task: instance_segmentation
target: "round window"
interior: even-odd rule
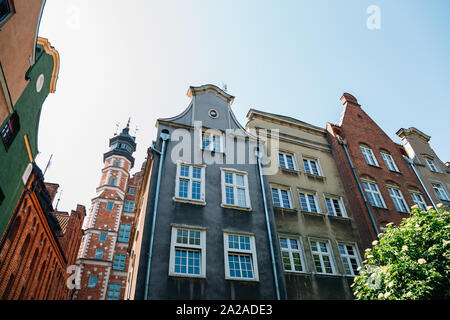
[[[208,115],[212,118],[218,118],[219,114],[218,113],[215,109],[210,109],[208,114],[210,114]]]
[[[39,93],[42,89],[44,82],[44,75],[42,74],[40,74],[36,82],[36,91]]]

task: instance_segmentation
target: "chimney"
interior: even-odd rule
[[[340,99],[343,105],[349,104],[360,107],[360,105],[358,103],[356,98],[352,95],[348,93],[343,93],[343,94]]]

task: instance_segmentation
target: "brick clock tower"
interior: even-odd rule
[[[96,192],[96,196],[92,199],[91,208],[84,227],[84,235],[81,243],[77,261],[78,271],[77,281],[79,289],[74,297],[78,300],[121,300],[124,296],[127,276],[128,258],[127,251],[130,232],[134,220],[136,200],[138,196],[142,177],[141,171],[130,178],[130,171],[134,164],[133,153],[136,149],[135,137],[129,134],[129,122],[122,132],[110,139],[110,150],[104,154],[104,167],[101,172],[101,180]]]

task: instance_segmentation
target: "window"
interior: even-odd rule
[[[110,179],[109,185],[111,186],[115,186],[116,184],[116,178],[114,177]]]
[[[377,184],[372,181],[363,181],[362,184],[371,205],[377,207],[386,208],[386,206],[379,190]]]
[[[120,283],[111,283],[110,282],[107,296],[107,300],[118,300],[120,299],[120,295],[121,285]]]
[[[134,189],[135,188],[131,187],[129,188],[129,192],[127,192],[131,195],[135,194],[134,193]]]
[[[98,280],[98,276],[96,275],[90,275],[88,283],[88,288],[96,288],[96,285]]]
[[[118,240],[116,241],[123,242],[128,242],[131,228],[131,224],[122,223],[120,226]]]
[[[225,205],[235,206],[245,208],[250,208],[250,201],[248,181],[247,172],[236,171],[231,169],[221,169],[222,193],[222,204]]]
[[[314,263],[315,269],[317,273],[328,274],[334,274],[334,268],[331,255],[331,250],[328,242],[319,240],[310,240],[311,249]]]
[[[438,199],[445,201],[449,201],[449,198],[447,193],[443,186],[439,183],[432,183],[432,187]]]
[[[388,186],[388,191],[392,199],[397,210],[397,211],[404,212],[409,212],[406,202],[403,197],[402,193],[401,193],[400,189],[397,188],[392,186]]]
[[[301,248],[299,240],[295,238],[287,237],[280,236],[280,243],[283,265],[285,271],[300,272],[306,272],[306,265],[304,261],[304,257]]]
[[[101,232],[99,236],[99,241],[101,242],[105,242],[107,238],[108,233],[106,232]]]
[[[311,212],[318,213],[320,212],[316,194],[309,193],[299,192],[299,198],[301,206],[301,210],[307,212]]]
[[[124,212],[133,212],[134,208],[134,202],[132,201],[125,201],[124,204]]]
[[[295,157],[293,154],[283,153],[280,152],[278,156],[279,156],[279,163],[281,168],[292,170],[296,170]]]
[[[377,161],[373,153],[372,149],[368,148],[370,147],[364,145],[360,145],[361,150],[367,164],[375,166],[379,166]]]
[[[415,204],[419,207],[425,210],[426,210],[426,203],[421,193],[419,192],[414,191],[410,191],[411,196]]]
[[[112,211],[114,206],[114,202],[110,201],[108,201],[106,207],[106,211]]]
[[[318,160],[308,159],[303,159],[304,169],[305,169],[305,173],[320,176],[321,174],[320,165],[319,167]]]
[[[329,215],[341,217],[347,217],[344,204],[343,203],[342,198],[334,197],[330,197],[326,196],[325,199],[326,204],[328,212]]]
[[[398,167],[397,167],[393,158],[391,155],[385,152],[381,152],[382,157],[388,169],[391,171],[399,172]]]
[[[273,204],[275,207],[279,207],[284,208],[293,209],[293,203],[291,197],[291,193],[289,189],[285,189],[273,188],[272,186],[272,194]]]
[[[20,125],[19,118],[16,112],[14,112],[9,119],[8,119],[3,127],[0,132],[1,138],[3,143],[6,150],[8,150],[14,139],[20,129]],[[1,2],[5,4],[5,1]]]
[[[116,270],[123,271],[125,268],[126,254],[121,254],[117,253],[116,255],[115,253],[113,264],[113,270]]]
[[[177,177],[176,184],[175,199],[193,200],[199,202],[204,202],[205,198],[204,193],[205,195],[204,187],[205,189],[205,166],[196,166],[184,163],[179,163],[177,167]]]
[[[357,270],[360,266],[360,262],[357,253],[356,247],[352,245],[348,244],[338,243],[338,247],[341,258],[344,268],[344,274],[354,276],[358,274],[358,270]]]
[[[187,228],[183,228],[173,227],[172,230],[169,275],[175,276],[196,277],[206,277],[206,232],[203,230]]]
[[[99,259],[100,261],[103,257],[104,250],[102,249],[96,249],[94,259]]]
[[[12,0],[0,0],[0,27],[13,13],[13,7],[11,1]]]
[[[220,133],[216,133],[218,134],[208,132],[204,132],[202,135],[202,149],[205,150],[219,152],[223,152],[223,143],[222,134]]]
[[[437,167],[433,159],[429,158],[425,158],[425,160],[430,170],[434,172],[440,172]]]
[[[114,161],[114,166],[116,167],[120,167],[120,161]]]
[[[251,280],[258,281],[258,276],[255,244],[254,237],[250,235],[224,233],[225,263],[225,273],[226,279],[247,280]]]

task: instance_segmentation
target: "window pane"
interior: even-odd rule
[[[274,206],[281,207],[280,199],[279,196],[278,189],[273,189],[272,187],[272,194],[274,205]]]
[[[286,238],[280,238],[280,246],[283,248],[288,248],[288,243]]]
[[[226,204],[229,204],[234,205],[234,188],[232,187],[227,187],[229,186],[225,187],[226,195]]]
[[[237,195],[238,205],[243,207],[247,206],[246,199],[246,194],[245,189],[237,188]]]
[[[313,195],[307,195],[310,207],[310,211],[313,212],[318,212],[315,202],[314,197]]]
[[[287,168],[293,170],[294,170],[294,166],[293,159],[291,155],[287,155],[285,156],[286,158]]]
[[[233,184],[233,174],[228,172],[225,172],[225,183],[229,184]]]
[[[193,169],[193,178],[197,179],[201,179],[201,168],[197,167],[192,167]]]
[[[281,190],[281,196],[284,209],[285,208],[290,208],[289,198],[288,193],[286,190]]]
[[[244,175],[238,174],[234,175],[236,176],[236,185],[241,186],[245,186],[244,179]]]
[[[282,154],[280,154],[278,155],[279,159],[280,167],[282,168],[286,168],[286,164],[284,159],[284,155]]]
[[[196,181],[193,181],[192,184],[192,199],[199,200],[201,199],[201,183]]]
[[[189,166],[183,165],[181,165],[180,170],[180,176],[185,177],[189,177]]]

